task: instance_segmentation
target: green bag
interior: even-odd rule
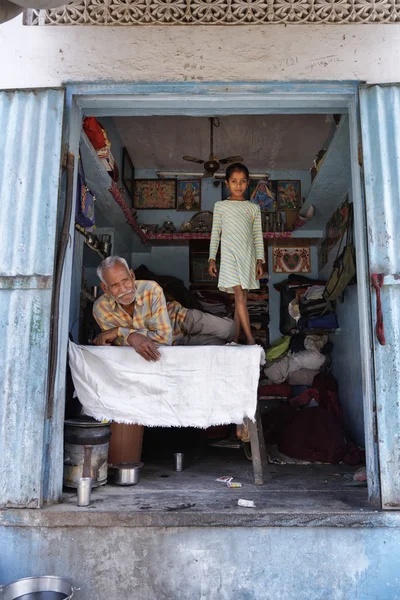
[[[343,296],[345,288],[354,281],[356,273],[355,250],[353,242],[353,205],[350,203],[346,234],[346,245],[340,254],[344,235],[339,246],[338,254],[334,262],[331,274],[327,282],[323,295],[324,299],[332,301],[336,300],[343,301]]]
[[[284,354],[288,351],[290,343],[291,336],[282,336],[273,342],[270,347],[266,351],[265,355],[267,361],[271,362]]]

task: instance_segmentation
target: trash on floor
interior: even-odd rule
[[[250,500],[243,499],[239,499],[238,502],[238,506],[253,508],[257,507],[256,506],[254,501]]]
[[[230,488],[240,488],[242,487],[242,483],[233,481],[228,481],[227,483],[227,487]]]

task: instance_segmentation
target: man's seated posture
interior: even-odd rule
[[[227,318],[221,318],[193,309],[186,309],[177,302],[166,302],[162,289],[156,282],[136,280],[125,259],[113,255],[105,259],[96,270],[104,293],[94,304],[93,315],[103,332],[93,341],[97,345],[130,345],[144,358],[149,361],[157,361],[160,357],[157,345],[222,345],[233,340],[235,333],[235,322]]]

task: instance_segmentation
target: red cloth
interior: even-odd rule
[[[293,391],[292,386],[287,383],[281,383],[283,384],[268,385],[260,386],[258,390],[258,397],[275,396],[285,398],[291,398]]]
[[[280,451],[290,457],[311,462],[323,462],[335,464],[341,462],[351,465],[365,463],[365,455],[364,451],[352,443],[347,441],[336,416],[323,407],[315,407],[308,409],[299,409],[286,405],[282,405],[270,411],[262,416],[264,434],[267,444],[277,444]]]
[[[324,408],[336,417],[340,424],[342,421],[342,409],[339,401],[338,392],[338,387],[337,382],[333,376],[328,373],[320,373],[314,377],[312,389],[311,387],[298,396],[289,400],[290,405],[294,407],[300,407],[308,405],[313,398],[318,403],[320,407]]]
[[[347,442],[342,432],[341,427],[335,416],[326,409],[319,407],[297,411],[296,417],[284,430],[278,450],[289,456],[313,462],[325,462],[333,464],[343,462],[350,465],[355,465],[365,461],[365,452],[351,443]]]
[[[96,151],[106,146],[106,140],[104,130],[96,118],[92,117],[85,117],[83,123],[83,128],[92,145]]]
[[[381,302],[381,298],[380,291],[382,286],[384,282],[384,274],[372,274],[371,277],[372,286],[373,286],[376,292],[377,312],[376,332],[378,340],[381,345],[386,345],[386,343],[384,331],[383,314]]]

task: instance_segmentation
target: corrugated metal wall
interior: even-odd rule
[[[400,508],[400,243],[400,86],[366,86],[361,89],[360,96],[362,135],[368,235],[369,263],[370,273],[381,273],[385,275],[385,281],[381,293],[386,341],[386,346],[381,346],[374,334],[374,349],[379,455],[381,476],[382,504],[385,508]],[[373,325],[376,326],[376,296],[373,292]]]
[[[3,151],[0,163],[0,372],[1,390],[0,413],[0,505],[39,506],[42,498],[42,480],[45,426],[45,414],[52,285],[54,263],[64,95],[62,90],[0,92],[0,127]]]

